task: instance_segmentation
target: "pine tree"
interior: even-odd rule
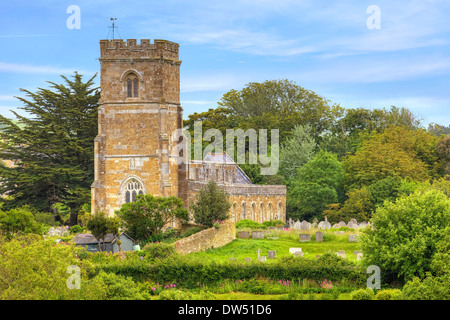
[[[60,202],[70,207],[71,211],[70,225],[76,224],[76,216],[82,205],[90,200],[90,185],[94,178],[94,154],[93,141],[97,134],[98,102],[100,95],[98,87],[93,87],[95,75],[86,82],[81,81],[83,76],[75,72],[71,79],[61,76],[64,80],[63,84],[50,83],[50,89],[39,88],[35,93],[22,89],[27,98],[17,97],[25,105],[18,108],[25,111],[29,116],[24,116],[12,111],[18,120],[12,120],[0,115],[0,159],[14,161],[15,165],[11,168],[0,165],[0,193],[8,196],[1,199],[7,209],[27,204],[41,211],[51,211],[53,205]]]

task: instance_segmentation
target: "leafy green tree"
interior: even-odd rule
[[[364,261],[369,265],[378,265],[383,271],[382,275],[386,281],[399,280],[409,280],[416,276],[423,278],[426,272],[432,271],[431,264],[434,255],[438,252],[437,245],[444,237],[450,222],[450,200],[441,192],[432,189],[425,191],[417,191],[409,196],[400,197],[394,202],[385,202],[383,206],[377,209],[371,220],[374,229],[366,228],[361,237],[361,247],[364,254]]]
[[[99,212],[92,215],[86,225],[87,228],[98,241],[99,252],[105,249],[105,245],[104,240],[107,234],[112,234],[117,237],[119,235],[120,219],[117,217],[109,217],[103,212]],[[101,246],[101,242],[103,239],[103,249]]]
[[[374,209],[371,191],[365,186],[360,189],[356,189],[350,190],[347,194],[347,199],[339,211],[339,212],[335,219],[329,219],[330,222],[337,222],[341,220],[348,221],[353,218],[359,221],[367,221],[369,220]]]
[[[41,234],[44,232],[44,228],[42,224],[36,222],[32,211],[30,207],[26,206],[22,206],[5,212],[0,211],[0,229],[3,235],[10,239],[17,234],[28,234],[30,233]]]
[[[0,158],[15,161],[15,167],[0,166],[0,193],[9,195],[1,200],[5,203],[4,208],[8,209],[27,204],[36,208],[40,211],[49,212],[54,204],[62,202],[71,208],[71,225],[76,224],[76,216],[80,208],[84,203],[89,202],[90,194],[90,186],[94,177],[94,156],[93,141],[97,134],[98,102],[100,95],[98,88],[93,87],[95,76],[84,82],[81,75],[75,73],[72,80],[63,76],[64,84],[57,84],[50,81],[50,89],[39,88],[35,93],[22,89],[27,98],[18,98],[24,105],[21,109],[31,116],[22,116],[12,110],[17,121],[0,116]]]
[[[178,220],[183,221],[188,219],[188,212],[183,206],[183,201],[179,198],[174,196],[166,197],[155,197],[149,194],[144,195],[137,195],[136,202],[132,202],[123,204],[120,210],[116,211],[116,215],[121,219],[124,227],[127,231],[127,234],[134,239],[138,241],[144,241],[150,238],[151,236],[159,234],[164,226],[170,222]]]
[[[298,167],[299,168],[311,160],[315,154],[316,143],[311,133],[311,128],[307,125],[304,126],[298,125],[292,129],[291,137],[287,139],[281,149],[280,160],[280,169],[281,173],[285,178],[287,180],[295,178]]]
[[[319,218],[322,213],[326,208],[328,204],[342,202],[343,196],[343,184],[344,172],[341,164],[335,155],[329,153],[321,150],[317,154],[313,159],[299,169],[298,168],[297,178],[290,182],[287,197],[287,208],[289,216],[294,219],[311,219],[315,217]]]
[[[228,193],[214,181],[210,180],[205,187],[200,190],[195,203],[191,207],[195,222],[201,224],[212,227],[213,221],[218,220],[222,221],[228,219],[230,206]]]

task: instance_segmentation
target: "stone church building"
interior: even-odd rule
[[[199,190],[206,185],[209,180],[214,180],[230,194],[231,209],[231,219],[236,222],[242,219],[249,219],[259,222],[275,219],[286,221],[286,187],[282,185],[254,185],[243,171],[227,154],[208,153],[203,160],[180,162],[178,158],[187,156],[178,153],[180,139],[173,139],[173,132],[183,128],[182,115],[183,110],[180,104],[180,74],[179,45],[170,41],[142,39],[139,44],[135,39],[100,40],[100,56],[101,72],[100,80],[101,94],[98,118],[98,134],[94,142],[95,154],[95,180],[92,185],[92,212],[103,211],[111,216],[125,203],[134,201],[137,194],[151,194],[155,196],[178,196],[183,200],[187,208],[194,202]]]

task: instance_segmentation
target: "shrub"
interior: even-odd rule
[[[450,200],[441,192],[434,190],[426,191],[417,191],[409,196],[402,196],[394,202],[385,202],[383,207],[379,207],[371,221],[374,229],[366,228],[361,234],[361,247],[364,254],[364,260],[367,265],[378,265],[383,271],[384,281],[392,281],[398,279],[407,281],[416,276],[423,278],[431,269],[433,256],[440,250],[438,244],[445,236],[447,227],[450,221]]]
[[[196,202],[191,207],[194,217],[196,223],[202,224],[212,228],[214,220],[225,220],[229,218],[229,212],[228,212],[230,208],[229,195],[222,187],[218,186],[216,182],[212,180],[208,182],[207,186],[201,189],[198,194]]]
[[[235,224],[236,228],[240,229],[244,228],[257,229],[267,229],[267,225],[261,224],[252,220],[246,219],[244,219],[239,221]]]
[[[90,284],[97,287],[101,287],[105,289],[105,293],[104,300],[140,300],[149,299],[149,295],[147,293],[139,291],[139,287],[130,277],[125,277],[111,273],[107,273],[102,271],[96,277],[92,279]]]
[[[139,254],[147,258],[152,260],[157,259],[164,259],[177,254],[173,245],[172,244],[160,243],[149,243],[151,244],[146,244]]]
[[[416,277],[410,281],[406,283],[402,290],[403,296],[406,300],[450,300],[450,286],[448,285],[450,282],[450,274],[438,277],[434,277],[429,274],[426,278],[422,280]]]
[[[374,299],[377,300],[401,300],[402,298],[402,294],[401,290],[397,289],[387,289],[383,290],[379,290],[376,294]]]
[[[366,289],[359,289],[355,291],[352,292],[350,296],[351,298],[351,300],[373,300],[375,296],[375,295],[372,289],[368,288],[364,288]]]
[[[79,225],[75,225],[71,227],[70,228],[70,233],[73,234],[79,233],[83,232],[85,228],[84,228]]]
[[[9,240],[16,234],[30,234],[28,233],[43,234],[44,232],[44,228],[42,224],[36,222],[33,213],[32,209],[28,206],[24,206],[12,209],[8,211],[4,212],[0,211],[0,230]]]
[[[202,228],[200,227],[195,227],[188,229],[185,233],[184,231],[183,237],[188,237],[205,229]]]
[[[269,220],[271,221],[266,221],[261,224],[268,227],[270,227],[284,226],[286,225],[283,221],[279,220]]]

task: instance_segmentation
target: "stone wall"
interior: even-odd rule
[[[175,249],[178,253],[183,255],[194,252],[203,251],[213,248],[221,247],[234,240],[236,236],[236,231],[235,224],[230,220],[224,222],[224,223],[221,227],[217,229],[213,227],[199,232],[188,237],[180,240],[174,243]]]

